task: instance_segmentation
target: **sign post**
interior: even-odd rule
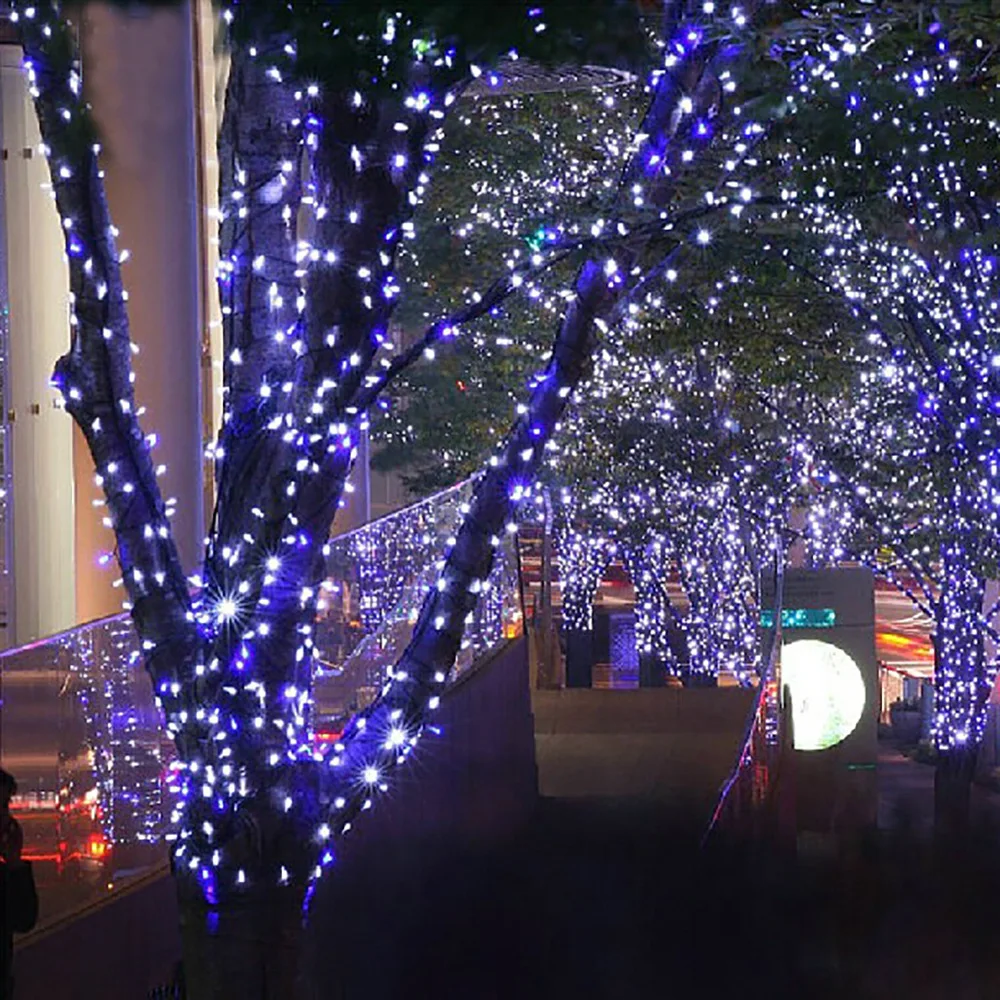
[[[792,568],[785,573],[779,677],[783,696],[790,700],[794,739],[791,757],[795,771],[797,825],[798,833],[838,837],[876,825],[877,817],[877,724],[879,709],[879,690],[874,627],[874,586],[871,571],[859,567],[812,570]],[[770,626],[766,611],[762,617],[762,627]],[[773,595],[763,594],[765,608]]]

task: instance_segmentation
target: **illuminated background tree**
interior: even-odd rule
[[[951,12],[952,22],[917,22],[917,35],[904,41],[889,37],[837,74],[837,90],[821,87],[829,106],[842,108],[844,126],[818,115],[787,150],[802,189],[817,193],[807,204],[786,207],[780,215],[798,220],[802,240],[776,239],[776,248],[807,284],[852,311],[857,331],[844,362],[856,371],[851,385],[838,402],[788,416],[810,439],[822,487],[817,504],[849,551],[901,586],[934,621],[936,710],[932,730],[937,756],[936,813],[942,829],[959,829],[967,822],[969,786],[997,667],[987,652],[995,609],[983,608],[986,581],[997,573],[996,518],[997,359],[1000,355],[997,321],[996,48],[978,4]],[[860,137],[851,123],[864,123],[867,135]]]
[[[810,101],[810,115],[782,114],[759,150],[763,175],[779,207],[748,230],[755,269],[786,262],[805,280],[775,279],[787,302],[819,302],[814,329],[787,336],[792,325],[765,302],[774,292],[746,262],[731,274],[760,305],[737,304],[729,313],[743,330],[764,324],[784,363],[759,390],[762,404],[784,420],[790,453],[814,464],[823,487],[809,514],[813,541],[821,521],[825,545],[838,558],[861,557],[902,585],[907,580],[937,621],[940,708],[935,727],[942,789],[954,771],[965,793],[994,670],[983,652],[990,618],[975,610],[995,561],[991,489],[993,410],[995,199],[995,28],[983,4],[950,9],[944,23],[915,16],[903,27],[861,35],[861,41],[810,65],[784,104]],[[840,384],[821,388],[802,384],[803,369],[794,358],[796,343],[826,357]],[[875,391],[874,371],[896,382],[896,397]],[[895,566],[874,558],[878,547],[895,550]],[[847,492],[842,498],[827,474],[833,468]],[[962,639],[950,637],[963,614]],[[945,597],[958,588],[966,597]]]

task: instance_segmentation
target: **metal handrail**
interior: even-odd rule
[[[760,727],[766,724],[766,703],[769,687],[775,679],[780,646],[784,575],[783,557],[776,559],[773,618],[768,643],[768,651],[755,696],[745,724],[743,736],[734,766],[722,785],[717,803],[701,840],[701,847],[705,847],[719,826],[722,816],[731,800],[730,796],[740,780],[747,774],[747,766],[754,757],[754,741],[761,735]]]
[[[52,642],[70,638],[88,629],[130,619],[129,612],[123,611],[115,614],[90,619],[19,645],[0,650],[0,660]],[[458,491],[472,482],[475,477],[470,477],[425,498],[376,518],[331,539],[331,544],[337,544],[350,539],[364,531],[419,508],[439,500],[454,491]]]

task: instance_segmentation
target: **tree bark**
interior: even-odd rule
[[[215,551],[238,543],[245,528],[246,496],[266,497],[266,486],[280,471],[278,449],[265,428],[283,407],[281,386],[293,375],[296,359],[291,343],[297,320],[296,298],[300,284],[296,260],[297,222],[301,200],[302,112],[290,83],[279,83],[267,76],[268,56],[284,39],[258,39],[257,56],[249,56],[250,43],[233,48],[218,143],[221,205],[219,295],[223,313],[225,412],[216,454],[217,497],[213,527],[215,546],[206,559],[206,577],[223,592],[228,592],[234,572]],[[260,394],[264,382],[272,389],[267,399]]]
[[[638,658],[639,668],[639,688],[664,687],[666,683],[666,666],[662,659],[655,653],[640,653]]]
[[[571,688],[591,688],[594,660],[593,642],[594,634],[592,630],[574,629],[564,629],[566,649],[566,687]]]
[[[554,517],[550,490],[546,487],[543,494],[544,508],[541,549],[541,574],[538,613],[535,625],[539,654],[537,687],[551,689],[560,687],[558,642],[554,631],[552,598]]]
[[[933,732],[938,758],[935,776],[934,812],[936,837],[944,841],[961,839],[968,831],[971,788],[983,725],[983,717],[991,689],[990,672],[985,645],[985,623],[982,613],[985,582],[975,571],[971,560],[972,540],[957,532],[941,548],[943,578],[935,609],[935,720]]]
[[[945,843],[950,843],[963,840],[969,831],[970,819],[971,792],[977,754],[974,748],[953,748],[939,756],[935,770],[934,783],[934,827],[936,840]]]
[[[631,578],[635,594],[635,640],[638,653],[639,688],[665,686],[666,673],[672,652],[669,641],[668,621],[676,616],[666,588],[661,581],[666,562],[663,547],[659,539],[652,537],[637,545],[625,543],[621,548],[626,570]]]
[[[216,906],[209,906],[199,893],[192,893],[182,880],[178,886],[186,1000],[303,1000],[311,995],[302,971],[303,919],[303,889],[292,887],[254,890]]]

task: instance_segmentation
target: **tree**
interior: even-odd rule
[[[593,645],[593,604],[601,581],[615,553],[614,543],[591,526],[581,522],[579,505],[567,490],[561,494],[554,521],[556,549],[559,557],[562,612],[562,635],[565,646],[567,687],[590,687],[594,654]]]
[[[964,442],[974,427],[977,438],[993,436],[990,387],[991,316],[978,303],[991,301],[990,279],[995,197],[991,187],[993,101],[991,56],[996,45],[980,36],[985,22],[968,8],[950,11],[947,25],[916,19],[912,27],[865,43],[864,55],[842,71],[822,66],[818,86],[804,77],[799,90],[822,113],[788,120],[772,132],[778,146],[784,142],[788,181],[781,197],[791,204],[758,230],[774,250],[788,256],[788,222],[807,220],[816,239],[795,265],[832,277],[847,303],[880,303],[898,329],[894,338],[884,328],[870,334],[888,353],[884,361],[855,341],[851,367],[855,370],[869,363],[895,373],[901,360],[914,356],[923,375],[917,379],[908,364],[905,378],[928,394],[938,426],[929,440],[909,420],[875,421],[879,436],[892,434],[893,452],[935,470],[913,507],[914,484],[881,464],[872,483],[858,483],[886,449],[885,440],[853,448],[864,422],[856,413],[840,445],[844,452],[836,467],[850,489],[889,505],[867,519],[893,547],[911,577],[930,581],[922,596],[936,604],[942,699],[953,706],[938,720],[937,739],[942,762],[938,784],[945,787],[953,770],[967,792],[971,752],[963,747],[974,741],[994,672],[982,653],[986,624],[978,610],[985,575],[993,567],[991,503],[981,476],[987,450],[976,455]],[[959,653],[949,636],[954,600],[963,607],[968,635]],[[804,408],[801,392],[779,392],[790,415]],[[863,142],[852,122],[861,115],[872,125]],[[948,513],[933,524],[937,540],[928,539],[931,511]],[[948,358],[961,358],[962,388]],[[915,552],[931,558],[925,566],[913,567]],[[957,589],[966,593],[966,598],[934,597]],[[928,267],[934,276],[930,283],[916,280]],[[809,191],[814,193],[796,209],[795,199]],[[870,276],[877,275],[880,287],[872,289]],[[977,255],[976,246],[986,246],[986,257]],[[829,399],[821,421],[829,422]],[[881,241],[874,250],[864,239]],[[829,207],[847,205],[846,213]]]
[[[604,351],[597,363],[589,393],[564,423],[561,450],[551,458],[552,469],[580,499],[592,526],[617,545],[636,588],[636,626],[641,676],[652,683],[665,661],[690,684],[713,682],[723,669],[748,683],[756,672],[759,596],[757,592],[763,562],[801,484],[802,466],[768,414],[759,414],[752,391],[760,378],[757,361],[747,365],[749,336],[745,327],[732,345],[713,338],[714,328],[702,322],[694,358],[682,347],[683,333],[658,330],[646,339],[672,345],[666,357],[640,353],[641,332],[633,331],[631,350]],[[686,612],[672,603],[665,587],[675,566],[688,606]],[[669,633],[677,633],[684,646],[674,656]],[[720,322],[718,329],[724,334],[729,323]]]
[[[593,92],[521,94],[479,98],[471,110],[448,121],[436,180],[417,216],[425,221],[404,249],[401,271],[415,288],[395,316],[402,330],[419,331],[432,317],[439,300],[456,305],[489,280],[484,263],[503,258],[511,268],[562,240],[581,238],[611,207],[618,178],[628,159],[631,137],[642,115],[643,87],[635,82]],[[573,260],[566,260],[526,277],[517,294],[467,328],[447,350],[405,372],[382,401],[372,428],[378,448],[373,461],[376,467],[396,470],[419,496],[476,473],[502,435],[510,412],[550,345],[547,327],[538,316],[558,316],[573,275]],[[453,419],[440,421],[443,406]]]
[[[682,410],[692,390],[690,359],[697,353],[719,351],[708,339],[717,330],[726,337],[725,350],[739,354],[735,384],[744,376],[755,378],[763,362],[774,372],[774,350],[784,363],[777,377],[788,379],[796,345],[814,350],[802,333],[811,317],[803,317],[799,300],[797,324],[781,311],[785,327],[748,344],[740,302],[723,318],[712,317],[712,333],[706,328],[706,303],[732,276],[747,247],[728,248],[718,237],[690,263],[699,294],[688,281],[677,295],[659,285],[638,316],[630,315],[621,331],[611,331],[584,388],[573,396],[569,420],[563,419],[556,455],[572,453],[570,464],[553,459],[541,480],[554,498],[568,490],[571,500],[555,505],[569,683],[589,684],[593,598],[614,540],[641,590],[636,629],[646,652],[640,652],[641,673],[651,679],[661,674],[656,662],[671,659],[666,620],[682,623],[678,610],[663,600],[664,559],[652,574],[648,555],[666,550],[654,540],[661,528],[650,526],[648,538],[632,537],[626,545],[620,528],[601,513],[615,503],[606,489],[595,502],[588,498],[617,469],[621,497],[661,481],[666,471],[697,476],[725,475],[715,455],[714,472],[707,472],[709,457],[699,453],[706,416],[726,440],[734,436],[722,428],[723,414],[709,413],[704,406],[667,440],[659,439],[659,453],[646,448],[635,463],[621,463],[649,427],[661,426],[664,382]],[[630,93],[621,89],[599,100],[573,97],[573,126],[566,135],[565,118],[544,98],[533,98],[534,112],[544,115],[529,134],[524,127],[525,98],[495,102],[484,122],[464,126],[455,160],[428,204],[438,222],[461,234],[484,222],[488,237],[516,256],[519,244],[543,245],[545,234],[589,229],[595,210],[571,181],[583,177],[593,187],[592,148],[597,142],[623,149],[626,118],[620,112],[634,102]],[[399,384],[395,404],[376,422],[380,466],[399,469],[405,481],[418,492],[441,486],[478,469],[498,435],[504,416],[544,346],[531,311],[507,309],[500,318],[478,322],[444,359],[410,370]],[[463,168],[485,133],[512,137],[493,161],[489,181]],[[532,280],[529,294],[557,309],[563,276],[555,270]],[[436,286],[445,290],[456,278],[438,266]],[[440,244],[435,238],[425,253],[420,237],[413,244],[419,256],[432,256]],[[523,164],[540,159],[542,174],[531,176]],[[632,508],[633,516],[658,523],[662,520]],[[744,412],[740,420],[750,438],[752,419]],[[443,425],[440,416],[443,404],[455,418]],[[616,419],[626,410],[632,417],[631,427]],[[572,167],[568,182],[559,173],[568,162]],[[534,228],[541,217],[549,226]]]
[[[758,150],[762,175],[780,204],[754,229],[754,263],[786,261],[813,281],[788,283],[784,290],[819,301],[824,324],[815,335],[795,338],[831,356],[843,351],[840,384],[864,404],[845,408],[837,392],[813,395],[785,373],[760,395],[782,418],[799,452],[811,452],[826,483],[821,502],[827,511],[872,508],[856,522],[868,526],[847,545],[845,525],[834,548],[868,559],[897,580],[900,576],[875,558],[876,549],[890,547],[937,617],[940,687],[944,704],[936,730],[941,761],[939,806],[954,797],[961,815],[985,701],[995,671],[982,652],[988,625],[979,609],[983,582],[995,563],[989,479],[992,431],[992,315],[982,304],[992,301],[995,202],[993,57],[998,48],[986,4],[943,7],[941,21],[925,19],[921,10],[896,8],[900,19],[887,31],[869,26],[855,38],[841,30],[821,60],[802,59],[792,96],[761,94],[760,101],[782,109]],[[890,372],[899,393],[886,410],[875,406],[872,371]],[[788,54],[803,49],[794,32],[776,33],[770,42]],[[779,345],[788,332],[760,313],[744,317],[744,326],[769,323]],[[758,295],[761,281],[745,263],[734,276]],[[926,479],[892,467],[900,456],[930,476]],[[878,329],[865,329],[872,320],[858,305],[878,311]],[[810,114],[795,113],[808,102]]]
[[[812,426],[812,446],[823,486],[819,497],[827,518],[839,521],[837,528],[849,551],[898,584],[934,622],[936,708],[932,730],[937,756],[935,814],[942,833],[963,831],[968,821],[969,788],[998,664],[986,654],[995,610],[983,605],[987,583],[997,568],[995,463],[996,416],[994,359],[999,343],[990,302],[995,301],[996,287],[988,257],[971,251],[963,262],[944,262],[941,271],[931,272],[926,258],[905,252],[894,261],[867,259],[881,285],[865,289],[855,275],[850,284],[872,316],[870,368],[855,388],[854,401],[838,417]]]
[[[487,17],[463,4],[403,3],[403,13],[388,15],[365,4],[243,4],[227,9],[232,60],[220,146],[224,211],[220,289],[225,320],[227,408],[217,447],[217,503],[198,591],[193,597],[174,546],[132,389],[128,320],[118,254],[101,181],[98,143],[90,128],[72,31],[56,2],[14,5],[64,231],[73,297],[73,344],[55,372],[70,413],[87,437],[106,494],[133,621],[183,769],[183,803],[174,859],[189,925],[195,931],[204,899],[227,918],[234,900],[287,909],[293,918],[316,865],[333,857],[324,841],[345,831],[369,800],[374,782],[354,780],[373,766],[332,768],[314,759],[308,732],[312,629],[326,537],[355,453],[356,432],[376,394],[420,352],[393,351],[387,329],[398,291],[392,263],[427,180],[437,126],[480,61],[491,64],[513,43],[554,60],[607,57],[635,50],[640,28],[632,3],[600,0],[590,5],[554,5],[545,18],[531,4],[498,4]],[[249,969],[215,955],[211,967],[189,969],[207,995],[247,995]],[[448,336],[456,324],[509,294],[517,275],[505,271],[479,302],[437,320],[421,339],[423,349]],[[410,739],[389,746],[393,759],[410,751]],[[580,20],[594,31],[592,44],[575,27]]]
[[[662,686],[665,673],[679,674],[681,670],[671,639],[671,626],[682,626],[682,620],[669,598],[666,586],[666,570],[668,563],[665,540],[647,528],[641,541],[623,546],[622,559],[635,591],[634,628],[640,687]]]
[[[979,5],[944,12],[940,21],[916,24],[918,34],[899,47],[891,38],[837,77],[841,93],[828,92],[827,102],[846,108],[846,127],[816,124],[792,156],[821,197],[783,212],[798,219],[806,244],[781,246],[781,254],[813,285],[850,308],[864,336],[853,347],[857,374],[850,393],[833,408],[823,406],[804,419],[822,485],[819,503],[850,551],[901,586],[934,621],[936,710],[933,733],[938,762],[935,803],[938,826],[944,832],[962,831],[968,821],[969,789],[997,664],[986,654],[994,610],[982,607],[986,581],[997,572],[995,458],[997,423],[995,359],[998,351],[996,262],[997,232],[995,42],[983,29]],[[848,124],[860,117],[871,127],[863,142]]]
[[[247,943],[269,932],[265,918],[280,912],[293,955],[302,894],[334,856],[330,844],[347,832],[414,748],[443,688],[499,537],[527,494],[569,398],[589,369],[599,333],[613,328],[653,277],[682,264],[689,247],[703,244],[695,221],[742,208],[726,186],[754,168],[753,147],[773,112],[750,115],[737,106],[738,72],[761,58],[752,30],[757,4],[710,13],[702,4],[665,3],[660,26],[662,64],[652,77],[650,105],[608,206],[583,238],[555,239],[529,270],[572,250],[575,269],[549,352],[501,446],[477,483],[467,516],[421,611],[411,642],[378,699],[351,721],[333,758],[317,761],[308,739],[313,628],[327,534],[355,454],[356,434],[389,382],[466,320],[486,313],[515,288],[521,273],[507,269],[476,300],[434,321],[409,346],[397,348],[389,327],[399,293],[394,258],[425,188],[441,124],[468,78],[519,41],[553,59],[601,58],[636,24],[632,3],[597,0],[545,7],[404,2],[391,15],[362,2],[273,4],[254,0],[227,9],[233,55],[221,141],[224,216],[220,286],[226,327],[226,414],[216,447],[217,503],[198,592],[192,597],[170,533],[131,387],[128,324],[118,260],[69,30],[55,2],[16,5],[59,211],[63,219],[73,295],[73,339],[56,372],[69,411],[85,433],[105,489],[132,617],[181,762],[184,798],[174,857],[197,996],[249,995],[294,966],[278,947],[262,965],[247,963]],[[219,924],[212,950],[203,934],[206,902]],[[768,27],[799,12],[793,7],[768,10]],[[778,76],[796,61],[772,60]]]

